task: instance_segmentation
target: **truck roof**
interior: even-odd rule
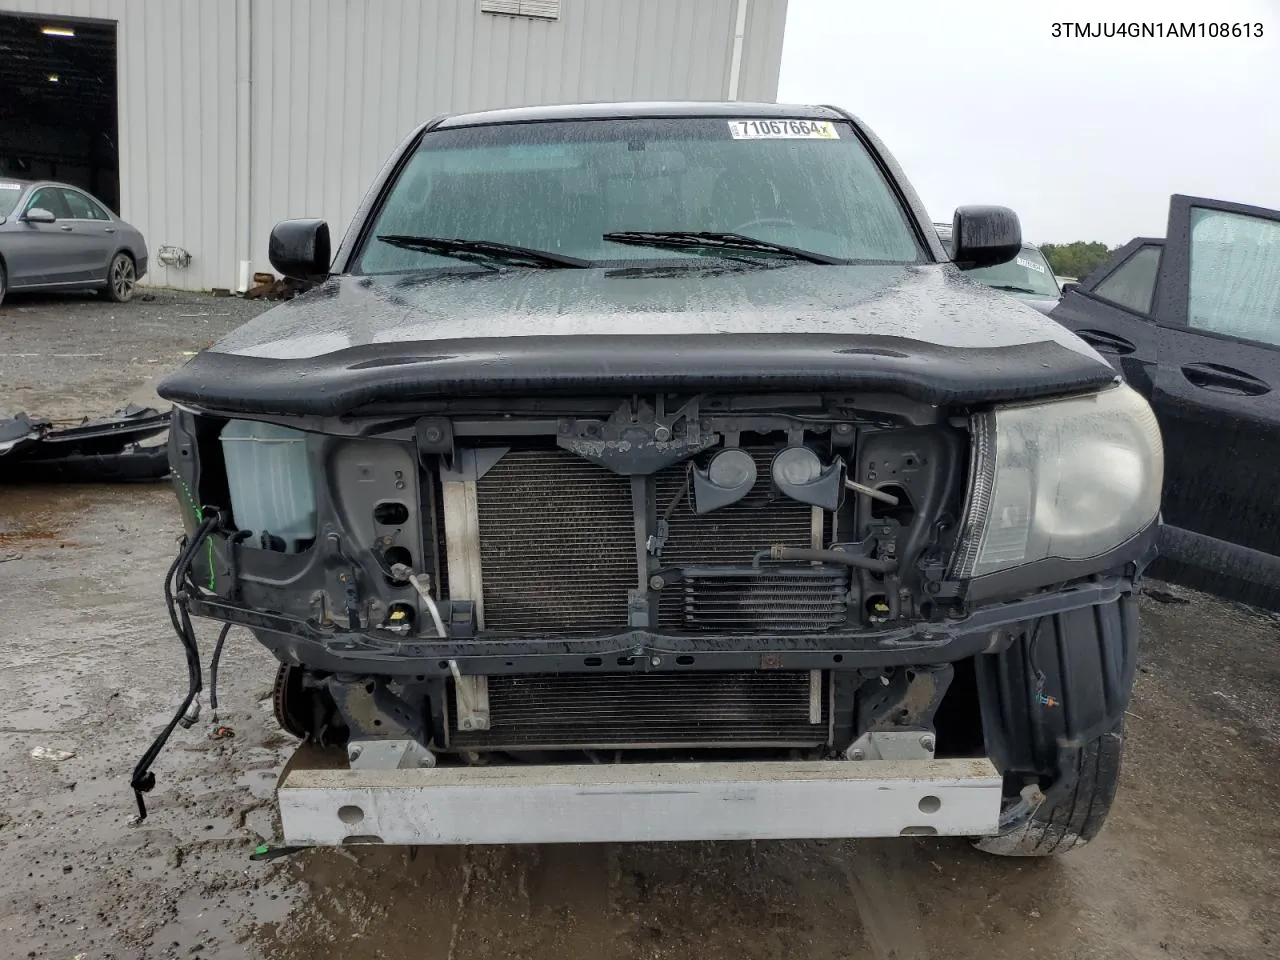
[[[506,108],[453,115],[442,120],[436,128],[447,128],[477,125],[563,120],[619,119],[691,117],[743,117],[806,119],[845,121],[849,118],[837,109],[825,106],[733,101],[655,101],[651,102],[607,102]]]

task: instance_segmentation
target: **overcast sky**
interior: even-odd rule
[[[1048,3],[1001,0],[789,0],[778,101],[843,105],[871,126],[899,160],[935,219],[949,221],[956,205],[988,202],[1010,206],[1020,214],[1025,238],[1035,242],[1104,241],[1114,245],[1138,235],[1164,236],[1169,194],[1185,193],[1280,208],[1280,0],[1060,0]],[[1216,39],[1053,38],[1053,22],[1204,22],[1263,23],[1264,38]]]

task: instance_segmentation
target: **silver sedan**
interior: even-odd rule
[[[97,289],[116,302],[129,302],[147,267],[147,249],[142,233],[118,217],[94,197],[72,185],[46,181],[22,181],[0,177],[0,303],[8,291]]]

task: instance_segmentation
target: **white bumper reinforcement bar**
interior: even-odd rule
[[[335,845],[349,843],[420,845],[887,837],[917,835],[989,835],[997,832],[1002,780],[995,768],[985,759],[695,763],[483,767],[379,770],[317,769],[290,762],[277,790],[286,845]]]

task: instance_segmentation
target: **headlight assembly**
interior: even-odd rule
[[[1095,394],[1044,403],[1012,405],[972,417],[972,461],[968,503],[951,576],[968,579],[1044,559],[1083,560],[1105,554],[1144,530],[1158,515],[1163,477],[1163,447],[1157,423],[1147,402],[1133,389],[1122,384]]]

